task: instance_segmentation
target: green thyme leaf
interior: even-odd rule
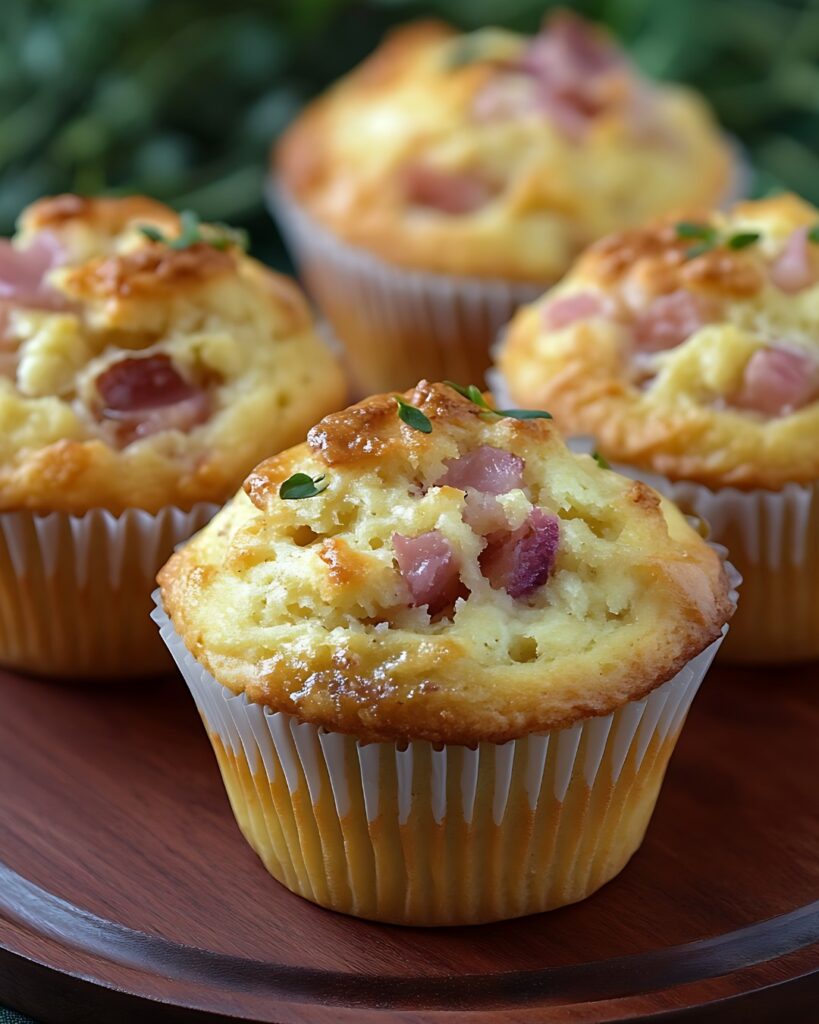
[[[746,232],[739,232],[728,237],[726,244],[729,249],[734,250],[738,250],[743,249],[753,244],[759,240],[760,236],[760,232],[751,231]]]
[[[544,419],[552,419],[552,415],[548,411],[542,410],[514,409],[506,410],[491,410],[499,416],[519,420]]]
[[[399,396],[394,396],[398,407],[398,414],[400,419],[410,427],[420,432],[427,434],[432,433],[432,424],[425,414],[418,408],[408,403]]]
[[[551,414],[544,410],[510,409],[502,410],[494,408],[488,404],[479,388],[474,385],[463,386],[451,381],[447,380],[443,382],[486,412],[500,417],[511,418],[518,420],[541,419],[552,419]]]
[[[592,457],[599,467],[607,470],[611,469],[611,465],[608,461],[603,455],[596,451],[592,452]]]
[[[716,242],[717,233],[715,228],[709,224],[686,221],[681,221],[675,225],[677,237],[681,239],[698,239],[712,243]]]
[[[819,223],[810,229],[807,236],[810,242],[815,244],[819,244]]]
[[[221,223],[203,224],[194,210],[183,210],[180,215],[180,234],[176,237],[169,237],[156,227],[149,225],[141,225],[139,229],[149,240],[163,244],[174,250],[184,250],[198,244],[206,244],[221,251],[236,247],[246,251],[249,243],[247,233],[240,229],[236,229]]]
[[[289,500],[302,499],[320,494],[328,485],[327,481],[322,486],[318,486],[326,479],[324,475],[313,478],[306,474],[300,472],[291,476],[280,485],[279,492],[280,499]]]
[[[693,246],[688,249],[685,254],[685,260],[688,261],[696,258],[714,249],[715,247],[715,242],[711,241],[705,242]]]
[[[139,230],[150,240],[156,242],[166,242],[166,239],[163,233],[155,227],[150,225],[142,225]]]

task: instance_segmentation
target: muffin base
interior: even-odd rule
[[[432,380],[450,380],[481,384],[490,363],[490,348],[501,328],[520,306],[538,297],[551,282],[535,284],[422,272],[392,265],[363,249],[344,243],[316,222],[276,184],[268,189],[268,200],[308,288],[346,352],[357,392],[361,395],[408,389],[422,376]]]
[[[168,672],[173,665],[150,620],[151,595],[157,573],[177,545],[204,525],[220,506],[202,502],[188,511],[169,506],[154,514],[132,508],[118,517],[103,509],[91,510],[80,517],[59,512],[41,514],[25,510],[0,513],[0,664],[21,672],[45,676],[87,679],[137,677]]]
[[[608,716],[583,720],[568,728],[495,745],[434,747],[426,742],[361,744],[355,737],[328,731],[250,702],[220,685],[191,655],[164,612],[157,592],[154,618],[193,696],[208,732],[239,828],[271,874],[292,891],[320,905],[352,915],[401,925],[432,926],[475,924],[544,911],[583,899],[619,873],[639,846],[651,817],[669,758],[695,694],[723,638],[718,639],[674,677],[642,700],[630,702]]]

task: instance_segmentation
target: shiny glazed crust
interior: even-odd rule
[[[781,489],[787,482],[810,483],[819,479],[819,399],[784,416],[763,416],[732,404],[751,356],[766,345],[781,343],[819,357],[819,284],[787,295],[770,280],[770,269],[795,229],[819,224],[819,211],[794,196],[784,195],[770,199],[738,204],[727,215],[699,213],[684,219],[711,223],[723,239],[742,232],[759,232],[759,241],[733,252],[723,244],[696,258],[685,258],[693,243],[678,237],[679,216],[606,238],[588,249],[558,286],[515,316],[497,356],[499,369],[515,402],[548,406],[566,434],[593,434],[600,451],[609,459],[658,472],[674,480],[692,480],[710,487]],[[643,359],[640,372],[653,374],[651,381],[635,376],[629,328],[620,321],[617,310],[625,301],[642,305],[680,288],[717,304],[718,314],[681,344]],[[547,305],[576,293],[593,293],[609,303],[613,314],[582,319],[559,329],[549,329],[544,319]]]
[[[472,116],[475,100],[502,64],[522,54],[527,38],[495,29],[464,37],[441,22],[424,21],[394,31],[366,61],[303,111],[274,153],[273,174],[290,197],[343,240],[371,251],[393,263],[422,270],[545,283],[561,275],[577,252],[598,237],[680,206],[717,204],[725,198],[732,176],[732,157],[702,99],[677,86],[652,86],[639,79],[655,110],[652,130],[637,136],[622,110],[614,108],[597,118],[587,135],[579,140],[567,139],[546,116],[481,119]],[[449,217],[408,203],[402,184],[406,167],[417,162],[448,172],[476,173],[497,191],[492,200],[472,213]],[[458,54],[475,40],[478,58],[459,63]]]
[[[423,382],[406,397],[430,419],[433,431],[426,435],[399,421],[393,395],[376,396],[322,420],[305,443],[263,462],[246,481],[244,490],[165,566],[159,576],[165,608],[190,652],[220,683],[258,703],[363,740],[422,739],[445,743],[500,742],[608,712],[662,684],[718,636],[732,609],[722,562],[676,510],[652,491],[567,450],[554,426],[546,420],[519,421],[488,415],[447,386]],[[503,496],[506,509],[524,518],[533,503],[559,517],[560,543],[552,577],[529,597],[516,599],[489,584],[477,566],[483,542],[463,521],[464,492],[452,486],[434,486],[449,461],[484,444],[514,453],[525,461],[523,487]],[[394,559],[393,533],[413,536],[437,529],[458,553],[463,591],[451,615],[431,619],[425,607],[409,607],[406,586]],[[326,491],[301,501],[280,499],[279,484],[295,472],[326,476]]]
[[[59,300],[59,308],[30,308],[25,301],[4,302],[4,354],[12,359],[0,381],[0,508],[78,513],[99,507],[118,513],[129,506],[154,511],[168,504],[189,507],[199,501],[225,501],[260,457],[294,443],[311,421],[341,403],[346,390],[339,365],[317,336],[303,298],[294,283],[270,271],[232,245],[223,250],[202,242],[181,250],[148,239],[138,228],[149,224],[173,239],[180,231],[179,217],[170,209],[146,198],[90,199],[69,195],[38,201],[22,214],[14,245],[24,251],[46,232],[65,251],[61,264],[47,272],[46,281]],[[209,413],[188,429],[163,429],[126,444],[117,443],[99,421],[98,378],[122,358],[166,356],[183,376],[199,381],[209,395]]]

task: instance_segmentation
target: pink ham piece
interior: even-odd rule
[[[548,330],[559,330],[581,320],[597,317],[605,314],[607,310],[603,297],[592,292],[584,292],[580,291],[554,300],[546,304],[542,312],[542,320]]]
[[[745,368],[742,387],[732,401],[735,406],[770,416],[783,416],[800,409],[819,397],[819,363],[807,353],[796,349],[781,347],[767,347],[759,350],[752,355]]]
[[[141,358],[127,358],[113,364],[98,377],[96,383],[102,402],[101,415],[103,419],[116,421],[119,441],[124,444],[163,430],[188,431],[207,419],[211,411],[211,403],[207,393],[187,382],[176,369],[167,355],[158,354]]]
[[[714,303],[703,297],[684,290],[680,290],[655,298],[647,308],[638,314],[633,326],[633,335],[636,346],[642,351],[655,352],[667,350],[682,344],[696,331],[715,318],[717,311]]]
[[[808,227],[801,227],[792,232],[782,252],[770,267],[770,278],[777,288],[788,294],[795,294],[819,282],[819,272],[816,260],[812,258],[812,244],[808,239]]]
[[[493,198],[495,190],[486,180],[474,173],[445,170],[416,162],[406,167],[403,173],[403,184],[405,196],[410,203],[451,215],[463,215],[472,213],[484,206]]]
[[[413,607],[427,606],[430,615],[434,615],[453,603],[457,596],[460,583],[458,565],[450,543],[438,530],[432,530],[413,537],[407,537],[397,533],[393,535],[393,545],[400,572],[410,591]]]
[[[559,519],[540,508],[533,508],[525,524],[511,533],[490,536],[487,546],[480,556],[481,571],[495,589],[505,589],[512,598],[519,598],[527,596],[546,583],[554,567],[560,538]]]
[[[43,281],[47,272],[60,264],[65,255],[58,240],[52,233],[44,231],[34,236],[29,246],[24,249],[18,249],[5,239],[0,240],[0,300],[30,308],[59,310],[67,307],[66,299]]]
[[[526,116],[535,111],[547,116],[570,139],[581,139],[592,120],[608,106],[631,95],[632,78],[624,58],[618,49],[587,22],[569,12],[559,12],[552,17],[526,48],[517,62],[490,80],[474,101],[473,112],[479,120],[508,116]],[[527,88],[520,80],[521,74],[530,76],[531,84]]]
[[[509,452],[488,445],[484,445],[455,459],[445,461],[446,473],[436,482],[436,486],[449,486],[464,490],[470,488],[488,495],[499,495],[522,486],[524,463],[523,459]]]

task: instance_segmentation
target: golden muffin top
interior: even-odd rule
[[[478,390],[423,382],[404,395],[379,395],[327,417],[310,431],[307,442],[263,462],[246,480],[243,491],[167,563],[159,576],[164,605],[189,650],[221,684],[271,708],[367,740],[417,739],[453,743],[499,742],[607,712],[658,687],[718,636],[732,609],[722,562],[674,507],[652,490],[569,451],[550,420],[493,413]]]
[[[286,193],[294,196],[316,219],[346,241],[368,248],[394,263],[426,270],[546,283],[560,276],[576,253],[594,239],[680,206],[720,203],[726,195],[732,179],[732,157],[702,98],[681,87],[654,84],[641,77],[607,34],[569,12],[559,10],[533,39],[494,28],[463,35],[439,22],[419,22],[394,31],[369,59],[306,109],[278,145],[274,169]]]
[[[342,403],[345,391],[341,370],[315,333],[308,310],[296,286],[245,255],[237,233],[223,226],[200,224],[193,214],[181,215],[147,198],[93,199],[64,195],[36,202],[23,213],[13,240],[0,242],[0,509],[81,512],[98,506],[117,513],[130,506],[155,511],[168,503],[188,507],[200,500],[224,501],[260,457],[294,443],[315,418]]]
[[[515,400],[547,403],[566,433],[594,435],[601,451],[611,459],[712,486],[778,489],[790,481],[801,483],[819,480],[819,211],[793,195],[738,204],[728,213],[705,213],[666,220],[605,239],[590,248],[558,286],[514,318],[497,359]]]

